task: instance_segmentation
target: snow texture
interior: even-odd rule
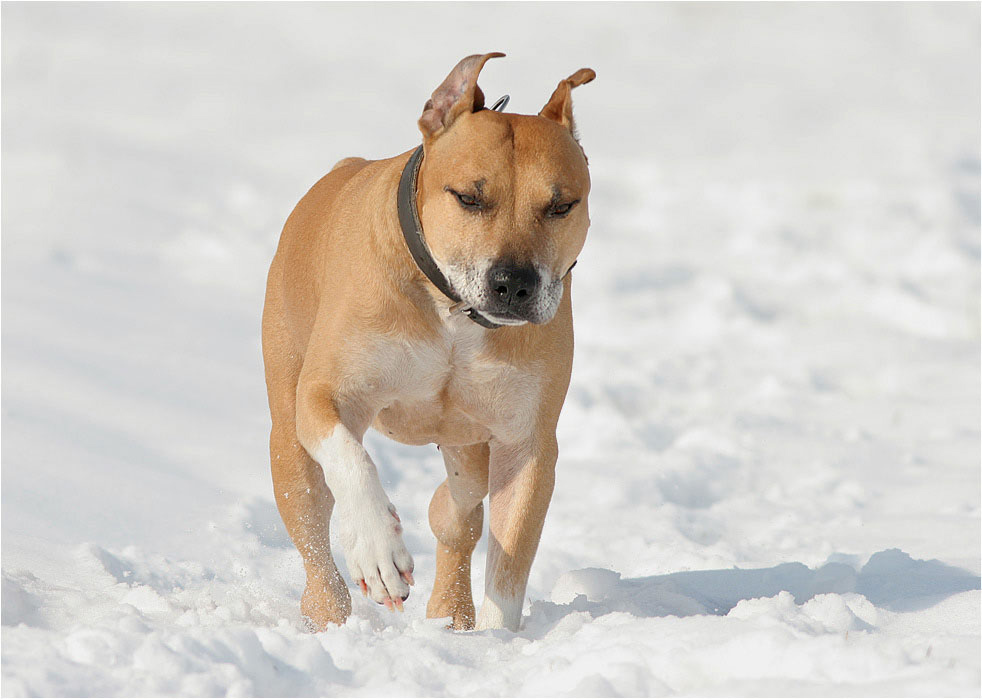
[[[2,8],[2,466],[2,691],[4,695],[490,695],[978,695],[980,687],[980,401],[979,4],[5,4]],[[496,49],[509,55],[488,65],[480,83],[491,100],[510,92],[514,111],[536,113],[560,79],[587,65],[599,78],[575,92],[577,125],[593,171],[592,231],[573,276],[577,344],[573,378],[560,426],[559,479],[529,586],[521,631],[454,633],[424,615],[435,562],[426,506],[444,468],[436,449],[403,447],[370,433],[366,444],[401,515],[418,582],[404,615],[393,615],[358,596],[346,626],[307,634],[298,615],[303,569],[272,504],[266,445],[268,427],[258,333],[265,273],[283,220],[305,190],[344,155],[391,156],[419,143],[416,121],[427,97],[461,56]],[[476,551],[475,590],[483,590],[483,542]]]

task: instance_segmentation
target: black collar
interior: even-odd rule
[[[461,304],[461,299],[454,291],[434,260],[425,242],[416,204],[417,180],[420,167],[423,157],[423,148],[421,144],[411,155],[402,173],[397,192],[398,215],[403,235],[408,248],[417,266],[439,291],[457,304]],[[463,311],[471,320],[488,329],[494,329],[502,327],[476,312],[472,307]]]

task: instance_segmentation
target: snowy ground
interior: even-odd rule
[[[979,8],[978,4],[627,5],[3,4],[2,425],[2,694],[10,695],[978,695],[980,687],[980,429]],[[367,439],[402,516],[419,583],[404,615],[394,616],[355,596],[355,613],[345,627],[310,636],[298,619],[303,569],[272,504],[265,447],[268,427],[258,330],[265,271],[283,220],[302,193],[342,155],[390,156],[418,142],[415,120],[426,98],[460,56],[493,49],[510,55],[488,65],[481,83],[491,99],[509,91],[515,111],[536,112],[561,77],[589,65],[599,79],[575,92],[578,121],[594,176],[591,234],[575,274],[576,364],[560,430],[559,482],[530,582],[522,631],[455,634],[423,616],[434,560],[425,507],[443,469],[437,450]]]

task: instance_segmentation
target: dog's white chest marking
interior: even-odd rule
[[[446,318],[440,335],[428,341],[410,342],[385,338],[377,343],[369,361],[379,367],[389,366],[388,370],[373,373],[380,378],[375,387],[377,404],[382,406],[376,426],[387,436],[412,443],[473,443],[493,438],[506,443],[523,440],[534,430],[540,387],[539,374],[533,369],[513,366],[491,355],[484,341],[488,332],[464,316]]]

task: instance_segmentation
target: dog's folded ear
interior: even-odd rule
[[[575,126],[573,118],[571,92],[573,88],[592,81],[596,76],[596,72],[588,68],[582,68],[560,82],[547,103],[538,115],[557,122],[568,129],[575,135]]]
[[[481,55],[475,54],[462,59],[438,88],[434,91],[430,100],[426,104],[418,123],[420,129],[426,139],[432,138],[442,130],[449,128],[462,113],[478,111],[484,107],[484,96],[477,84],[477,78],[487,60],[491,58],[504,57],[503,53],[493,52]]]

